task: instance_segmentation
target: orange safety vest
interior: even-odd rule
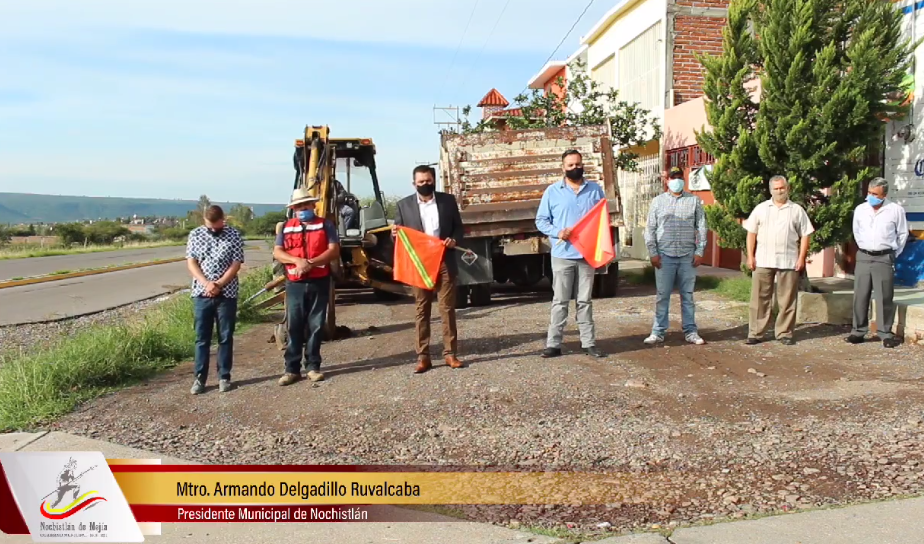
[[[309,259],[317,257],[328,249],[329,241],[324,227],[325,223],[324,218],[317,218],[304,224],[297,218],[292,218],[283,225],[283,248],[286,253],[294,257]],[[295,265],[287,264],[285,266],[287,279],[291,281],[303,281],[307,279],[323,278],[329,275],[330,271],[327,264],[315,266],[304,276],[300,276],[295,273]]]

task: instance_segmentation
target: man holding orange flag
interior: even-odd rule
[[[464,234],[459,207],[453,195],[435,191],[435,171],[431,166],[419,165],[413,171],[413,184],[417,193],[404,198],[397,203],[395,220],[392,230],[396,245],[395,278],[413,286],[416,304],[416,322],[418,363],[414,373],[424,373],[432,368],[430,352],[430,321],[433,298],[438,296],[444,340],[443,355],[447,365],[453,368],[461,368],[465,365],[457,358],[457,333],[455,308],[457,267],[454,256],[451,252],[463,238]],[[408,257],[405,261],[412,262],[405,277],[404,268],[397,262],[401,252]],[[429,246],[435,241],[429,236],[443,241],[441,251],[436,252]]]
[[[543,194],[536,219],[537,228],[550,239],[552,244],[553,298],[546,346],[541,356],[547,358],[560,356],[563,332],[568,316],[570,300],[576,297],[576,314],[583,352],[594,357],[606,357],[595,345],[595,328],[592,311],[592,296],[595,268],[584,255],[599,254],[606,242],[597,238],[593,228],[583,229],[591,211],[603,200],[602,209],[605,213],[605,195],[599,184],[585,180],[581,153],[575,150],[568,150],[562,156],[563,179],[549,186]],[[582,253],[581,248],[590,245],[583,236],[578,240],[573,237],[579,222],[583,232],[588,232],[597,243],[594,251]],[[613,256],[613,245],[610,240],[606,255]],[[606,237],[610,236],[607,224]]]

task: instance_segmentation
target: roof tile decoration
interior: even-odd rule
[[[493,106],[498,106],[506,108],[509,104],[507,100],[496,88],[492,88],[481,100],[477,105],[478,107]]]

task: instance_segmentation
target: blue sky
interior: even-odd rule
[[[0,4],[0,191],[58,194],[196,199],[202,193],[218,201],[285,202],[293,182],[292,144],[306,124],[329,124],[335,137],[371,137],[376,141],[379,176],[385,192],[399,196],[409,192],[409,172],[418,161],[437,161],[438,147],[433,105],[474,105],[493,86],[511,100],[540,68],[586,5],[585,0],[510,0],[501,17],[505,0],[354,0],[350,2],[275,0],[248,1],[208,0],[6,0]],[[577,48],[580,38],[616,1],[597,0],[554,58],[563,60]],[[455,55],[470,15],[472,20]],[[364,192],[357,178],[353,191]]]

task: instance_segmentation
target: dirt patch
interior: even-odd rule
[[[598,346],[610,356],[595,360],[582,355],[572,313],[562,358],[539,359],[548,323],[550,294],[507,289],[492,306],[459,311],[460,355],[469,368],[456,370],[440,365],[424,375],[414,375],[414,307],[409,303],[382,304],[366,292],[343,295],[338,320],[355,332],[351,338],[323,345],[325,382],[280,388],[275,382],[283,370],[282,353],[268,342],[272,325],[260,326],[235,341],[234,392],[218,395],[213,369],[207,394],[190,396],[191,362],[149,382],[99,400],[60,421],[54,428],[207,463],[404,464],[511,465],[540,469],[608,470],[651,477],[631,501],[597,506],[454,507],[463,515],[476,520],[574,528],[586,532],[677,526],[685,523],[920,493],[924,474],[920,464],[924,441],[921,347],[908,345],[889,351],[876,342],[853,346],[842,340],[849,330],[829,325],[799,328],[795,347],[772,342],[746,346],[746,315],[741,306],[699,291],[697,321],[706,346],[687,345],[679,331],[679,299],[672,300],[671,330],[664,346],[644,346],[653,318],[654,299],[650,288],[624,286],[618,298],[594,301]],[[440,326],[434,322],[433,354],[441,353]],[[604,521],[613,527],[596,529]]]

